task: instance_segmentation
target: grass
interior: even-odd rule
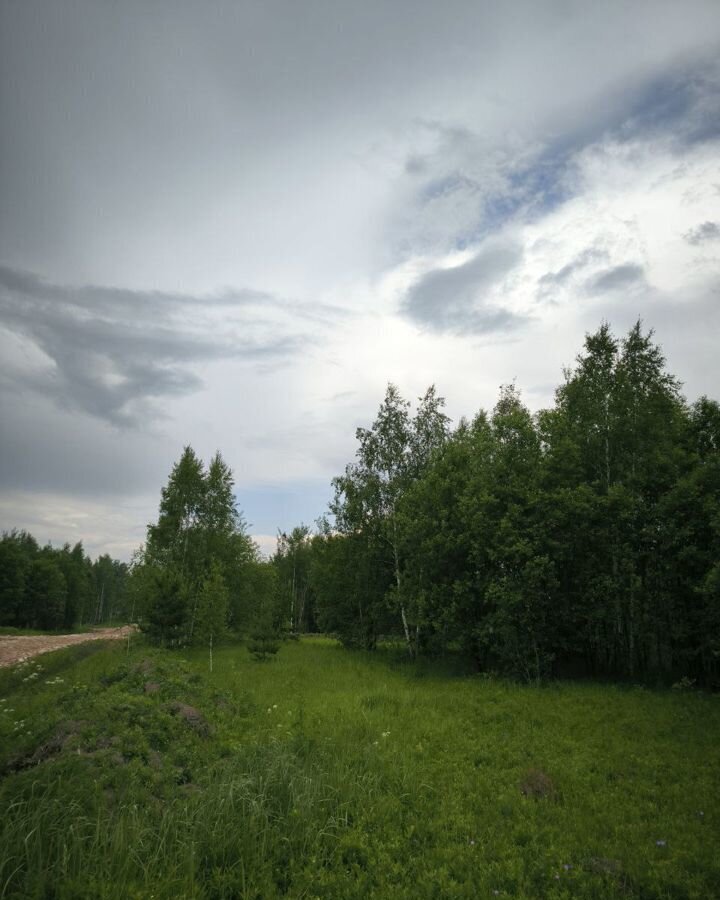
[[[409,898],[709,898],[718,895],[720,819],[720,696],[570,682],[535,688],[404,663],[393,652],[349,653],[327,639],[306,639],[285,645],[273,662],[256,663],[240,645],[216,651],[211,675],[205,653],[171,654],[136,646],[90,644],[44,656],[17,671],[0,673],[0,739],[0,810],[0,898],[88,898]]]

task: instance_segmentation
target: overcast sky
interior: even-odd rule
[[[606,319],[622,334],[640,316],[652,327],[689,399],[720,392],[720,2],[693,2],[479,2],[230,0],[0,0],[0,528],[28,528],[40,541],[82,541],[93,556],[104,551],[124,559],[141,543],[172,465],[188,442],[206,459],[219,448],[235,472],[239,505],[266,551],[277,529],[314,521],[326,508],[331,480],[354,455],[356,426],[371,422],[389,380],[411,399],[435,382],[454,420],[494,405],[499,385],[515,379],[531,409],[545,407],[587,333]]]

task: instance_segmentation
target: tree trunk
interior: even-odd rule
[[[396,538],[396,524],[393,516],[393,547],[394,569],[396,584],[400,605],[401,617],[406,641],[409,653],[411,657],[415,657],[415,649],[413,645],[401,591],[401,578]]]

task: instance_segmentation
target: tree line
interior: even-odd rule
[[[309,626],[336,633],[347,646],[373,649],[381,635],[398,635],[412,656],[459,651],[471,657],[479,669],[498,671],[531,681],[559,674],[661,679],[685,676],[707,683],[718,682],[720,659],[720,406],[707,396],[688,404],[653,337],[638,323],[620,340],[606,323],[586,337],[584,348],[556,391],[554,406],[532,415],[514,384],[502,387],[496,406],[451,429],[442,400],[431,387],[413,413],[395,386],[390,385],[372,427],[357,429],[357,457],[335,481],[329,514],[314,534],[302,526],[281,539],[274,562],[285,607],[301,627]]]
[[[337,635],[345,646],[373,650],[382,636],[401,640],[412,657],[460,652],[473,660],[479,670],[500,672],[527,680],[570,674],[647,679],[690,678],[713,685],[720,677],[720,405],[706,396],[688,404],[652,336],[638,323],[620,340],[605,323],[591,335],[556,391],[553,407],[532,414],[515,385],[502,386],[496,406],[452,427],[443,400],[431,386],[415,408],[390,384],[372,426],[357,429],[357,456],[333,482],[333,499],[315,531],[303,524],[280,536],[272,559],[263,559],[237,507],[232,472],[218,452],[206,465],[186,446],[161,493],[159,513],[129,568],[105,555],[92,564],[81,547],[40,548],[28,533],[13,531],[0,540],[0,625],[59,629],[120,618],[138,620],[151,639],[162,646],[213,645],[230,633],[247,636],[262,656],[281,634],[320,631]]]
[[[41,547],[33,536],[25,531],[14,530],[2,534],[0,541],[0,626],[24,629],[69,630],[78,626],[106,624],[117,621],[127,621],[131,616],[131,599],[128,592],[128,566],[106,554],[99,556],[94,562],[86,555],[81,542],[72,547],[67,543],[59,549],[48,545]]]

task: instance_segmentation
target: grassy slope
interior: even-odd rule
[[[217,652],[212,676],[203,653],[181,657],[144,649],[90,645],[41,658],[42,671],[0,674],[1,726],[3,778],[0,784],[0,896],[77,898],[252,897],[392,898],[563,897],[709,898],[718,895],[720,818],[720,697],[568,683],[539,689],[400,666],[388,655],[349,654],[327,640],[286,645],[272,663],[255,663],[241,646]],[[193,705],[204,714],[212,731],[207,735],[170,709],[174,700]],[[537,788],[548,796],[525,797],[519,788],[533,769]],[[151,657],[153,671],[138,671],[138,662]],[[156,693],[144,693],[147,681],[160,686]]]

